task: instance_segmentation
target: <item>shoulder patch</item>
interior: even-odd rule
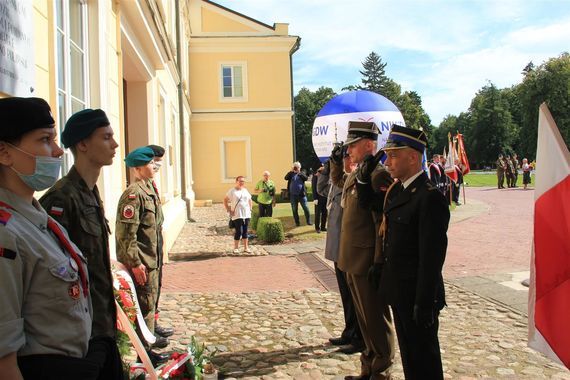
[[[8,259],[13,260],[16,258],[16,252],[7,248],[4,248],[0,247],[0,257]]]
[[[125,205],[122,212],[122,216],[127,219],[131,219],[133,218],[135,213],[135,209],[133,205],[127,204],[129,205]]]
[[[57,216],[62,216],[64,211],[65,210],[61,207],[56,206],[52,206],[48,212],[50,215]]]
[[[0,224],[5,225],[7,224],[12,215],[11,213],[5,210],[0,209]]]
[[[136,194],[129,194],[128,197],[128,199],[136,199]]]

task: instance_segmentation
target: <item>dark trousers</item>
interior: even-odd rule
[[[396,331],[398,339],[403,367],[406,380],[427,379],[434,380],[443,379],[443,371],[438,336],[438,319],[436,316],[434,325],[427,329],[418,326],[412,319],[412,306],[404,307],[392,306]]]
[[[272,217],[272,213],[273,209],[271,202],[270,204],[266,204],[258,203],[259,215],[260,219],[262,217]]]
[[[310,224],[310,212],[308,208],[307,201],[307,197],[305,196],[296,195],[290,194],[290,201],[293,215],[296,225],[299,225],[300,223],[298,211],[298,204],[301,203],[301,206],[304,212],[307,224]]]
[[[60,355],[34,355],[18,357],[18,366],[22,374],[24,379],[41,380],[120,380],[124,379],[122,363],[115,339],[108,337],[90,339],[88,352],[85,358],[77,358]]]
[[[359,326],[355,308],[351,293],[346,278],[346,274],[338,268],[337,262],[334,262],[335,274],[336,276],[344,312],[345,327],[341,335],[342,339],[350,340],[351,344],[358,346],[363,346],[363,341],[362,334]]]
[[[318,230],[325,230],[327,221],[328,211],[326,207],[327,202],[327,198],[322,196],[318,195],[316,199],[317,199],[317,203],[315,206],[315,228],[318,232]]]
[[[500,171],[497,171],[498,189],[504,188],[504,180],[505,176],[504,172]]]
[[[234,220],[235,225],[234,236],[234,240],[246,239],[248,238],[248,227],[250,219],[251,218],[241,219],[243,218],[239,218]]]

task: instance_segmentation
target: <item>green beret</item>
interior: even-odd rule
[[[128,167],[136,167],[143,166],[147,164],[154,159],[154,151],[150,147],[146,146],[144,147],[140,147],[132,151],[128,154],[124,160]]]
[[[110,125],[110,123],[104,111],[100,109],[84,109],[72,115],[67,122],[61,136],[61,140],[65,148],[73,146],[82,140],[88,138],[93,132],[97,128]]]
[[[44,99],[32,97],[27,98],[15,97],[6,98],[0,99],[0,140],[6,141],[18,138],[26,133],[39,128],[54,128],[55,122],[52,116],[50,106]]]

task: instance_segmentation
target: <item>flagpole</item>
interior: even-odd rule
[[[462,203],[466,204],[465,188],[465,184],[463,184],[465,183],[461,184],[463,194],[463,198],[464,202]]]

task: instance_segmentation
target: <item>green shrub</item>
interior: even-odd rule
[[[263,217],[259,219],[257,225],[257,238],[266,242],[271,243],[282,242],[284,239],[284,231],[282,223],[280,219],[269,217]]]
[[[253,230],[257,230],[257,228],[259,217],[259,209],[257,205],[254,205],[252,212],[250,223],[250,228]]]

